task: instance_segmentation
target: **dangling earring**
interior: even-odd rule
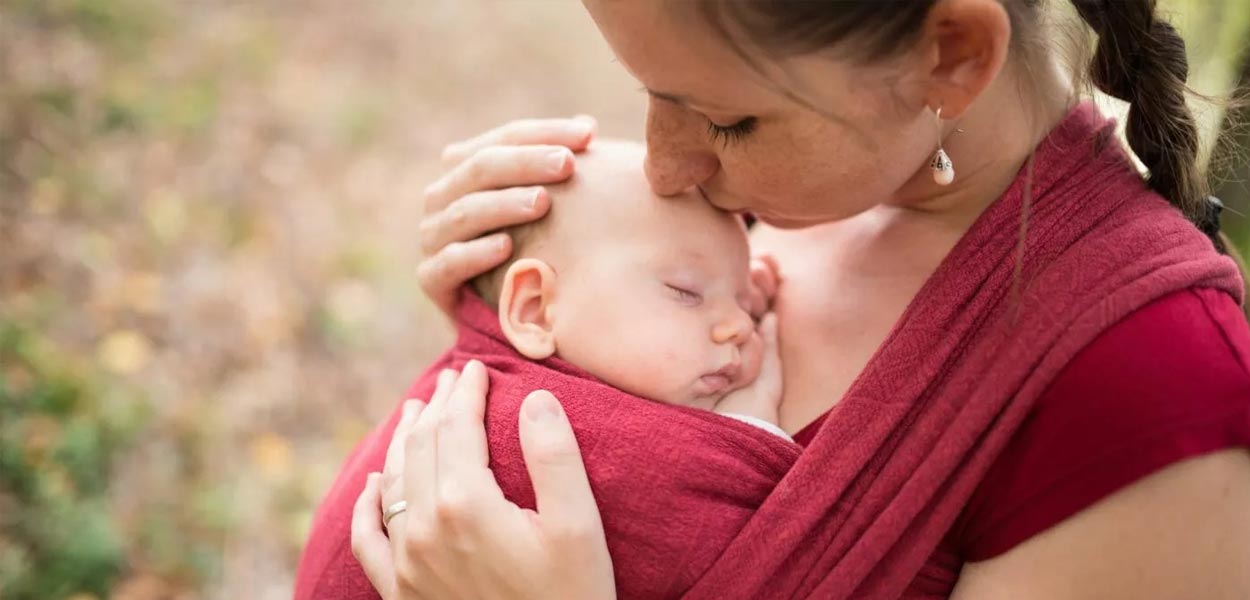
[[[955,175],[952,162],[949,157],[942,148],[942,135],[941,106],[936,111],[936,117],[938,144],[938,148],[933,158],[930,163],[930,166],[933,171],[933,179],[938,185],[945,186],[952,183]]]

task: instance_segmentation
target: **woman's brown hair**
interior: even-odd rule
[[[1158,15],[1155,0],[1070,0],[1080,18],[1096,33],[1098,41],[1088,69],[1088,80],[1101,91],[1130,104],[1125,133],[1130,147],[1148,170],[1147,181],[1152,189],[1183,212],[1223,253],[1227,249],[1218,228],[1220,205],[1208,197],[1207,180],[1199,165],[1200,140],[1196,121],[1186,102],[1189,64],[1185,44],[1175,28]],[[897,2],[874,0],[738,0],[703,2],[704,13],[721,31],[741,31],[755,46],[781,55],[814,51],[837,45],[864,59],[893,55],[913,41],[937,0],[912,0]],[[1016,29],[1038,21],[1042,0],[1002,0]]]

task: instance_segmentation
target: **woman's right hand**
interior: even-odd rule
[[[508,234],[493,231],[542,218],[550,207],[550,197],[541,185],[565,181],[573,174],[573,153],[585,149],[595,134],[596,124],[592,117],[579,116],[565,119],[530,119],[513,121],[473,138],[446,146],[442,155],[446,173],[425,189],[423,213],[419,231],[423,259],[418,268],[418,279],[424,291],[448,315],[456,303],[457,291],[464,283],[504,262],[513,250]]]
[[[616,597],[614,572],[603,525],[573,429],[559,401],[548,391],[534,391],[526,397],[517,416],[522,455],[533,489],[536,509],[521,508],[506,497],[490,469],[489,447],[484,422],[490,376],[479,361],[470,361],[461,373],[444,370],[428,405],[408,400],[387,451],[382,474],[370,474],[354,508],[351,527],[352,550],[377,593],[385,600],[476,598],[528,600],[563,599],[611,600]],[[405,507],[384,523],[383,509],[402,501]]]

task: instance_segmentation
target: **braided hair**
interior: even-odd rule
[[[1099,39],[1088,71],[1091,83],[1100,90],[1130,104],[1126,124],[1126,137],[1130,147],[1149,171],[1147,179],[1149,187],[1177,207],[1208,236],[1222,253],[1227,250],[1219,229],[1220,202],[1209,196],[1208,185],[1198,163],[1200,140],[1196,121],[1186,102],[1189,66],[1185,43],[1174,27],[1157,16],[1155,0],[1071,0],[1081,18],[1093,29]]]

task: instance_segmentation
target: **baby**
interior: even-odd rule
[[[577,438],[579,451],[595,496],[621,598],[675,598],[710,570],[799,458],[801,450],[776,424],[781,385],[774,317],[766,317],[758,329],[745,309],[750,292],[748,247],[743,225],[735,216],[716,210],[695,192],[679,198],[656,198],[642,174],[643,152],[637,145],[597,142],[577,159],[575,176],[567,183],[549,187],[553,208],[545,219],[509,230],[514,240],[513,260],[472,282],[481,300],[466,292],[457,310],[458,341],[416,379],[405,397],[430,398],[441,370],[462,368],[471,359],[481,360],[491,379],[483,422],[490,469],[505,499],[526,510],[539,508],[521,442],[522,400],[538,387],[555,393]],[[351,550],[349,522],[368,472],[381,470],[399,417],[398,410],[359,445],[330,490],[313,526],[300,571],[318,574],[312,597],[375,596]],[[748,423],[727,422],[715,413]]]
[[[775,340],[775,324],[758,329],[747,309],[750,290],[749,251],[745,228],[739,217],[716,209],[692,190],[679,197],[660,198],[651,191],[642,172],[644,150],[634,143],[598,141],[577,158],[576,173],[567,183],[547,187],[552,196],[552,211],[542,220],[510,229],[514,243],[513,259],[472,282],[477,293],[497,310],[501,329],[509,344],[520,354],[534,361],[556,356],[625,392],[659,402],[711,410],[789,438],[776,424],[782,389],[775,343],[765,344],[761,332]]]

